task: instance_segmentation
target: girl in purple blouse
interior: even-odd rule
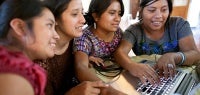
[[[91,62],[97,65],[97,66],[104,65],[104,59],[111,58],[112,58],[113,54],[113,53],[118,46],[120,41],[122,37],[122,31],[119,27],[119,24],[124,13],[124,8],[122,0],[92,0],[90,4],[88,13],[85,16],[86,22],[88,26],[83,30],[83,34],[81,37],[77,38],[74,39],[74,44],[73,48],[75,56],[75,65],[77,76],[80,81],[95,81],[102,80],[98,78],[94,72],[90,72],[90,70],[89,66]],[[105,88],[101,88],[101,95],[123,95],[125,94],[117,90],[110,86],[111,87]]]

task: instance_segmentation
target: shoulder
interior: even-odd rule
[[[132,34],[134,35],[141,34],[141,25],[138,21],[138,23],[133,24],[128,27],[125,31],[125,34],[129,34],[127,35]]]
[[[169,21],[173,22],[173,21],[177,22],[178,21],[185,21],[182,17],[176,16],[172,17],[170,17]]]
[[[125,31],[139,31],[141,27],[141,25],[138,21],[138,23],[133,24],[128,27]]]
[[[13,52],[9,51],[2,47],[0,47],[0,73],[9,73],[11,74],[20,76],[24,78],[28,81],[30,82],[30,83],[34,88],[36,95],[39,95],[36,93],[42,93],[45,86],[46,80],[46,75],[44,69],[36,64],[35,64],[20,52]]]
[[[118,28],[118,30],[116,32],[117,35],[123,35],[123,30],[120,28]]]
[[[91,27],[89,26],[84,29],[83,30],[83,35],[92,35],[93,34],[91,30]]]
[[[1,90],[0,91],[0,95],[35,95],[34,92],[33,88],[29,81],[23,77],[15,74],[0,74],[0,86]]]
[[[94,37],[92,31],[91,31],[89,26],[87,27],[84,29],[83,29],[82,33],[83,31],[83,35],[80,37],[75,38],[75,41],[80,40],[88,39],[89,38]]]
[[[169,22],[168,21],[169,25],[177,24],[175,25],[182,25],[186,23],[187,23],[189,22],[181,17],[170,17]]]

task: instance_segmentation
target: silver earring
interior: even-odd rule
[[[96,29],[96,23],[94,23],[94,29]]]

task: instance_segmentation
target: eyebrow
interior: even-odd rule
[[[77,9],[72,9],[72,11],[80,11],[80,8],[75,8]],[[84,11],[83,7],[82,9],[81,7],[81,11]]]
[[[147,8],[155,8],[157,7],[151,6],[147,6]],[[160,8],[167,7],[168,7],[168,5],[164,5]]]
[[[47,19],[47,20],[54,24],[56,22],[50,18]]]

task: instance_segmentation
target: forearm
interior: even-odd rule
[[[76,71],[78,79],[81,81],[98,81],[102,79],[99,79],[95,73],[96,72],[94,72],[88,67],[81,65],[80,65],[76,67]]]
[[[200,52],[197,50],[189,50],[191,51],[183,52],[185,54],[186,58],[185,62],[182,64],[185,65],[189,66],[197,63],[200,61]]]
[[[125,69],[129,71],[129,70],[133,69],[132,66],[132,65],[137,64],[136,62],[132,61],[130,57],[129,58],[128,54],[126,54],[119,50],[117,50],[114,55],[115,59],[118,64],[120,64],[120,66],[121,66]]]
[[[97,75],[93,72],[88,69],[90,68],[86,69],[86,68],[81,66],[79,69],[77,68],[78,69],[78,73],[77,74],[80,81],[82,82],[87,80],[88,81],[94,82],[95,81],[103,81],[101,79],[97,77]],[[116,90],[111,86],[108,87],[99,87],[99,88],[101,91],[101,95],[117,95],[112,93],[122,93]],[[72,90],[68,92],[67,91],[66,95],[75,95],[71,92],[74,92]],[[79,95],[78,93],[77,95]]]
[[[185,60],[186,59],[184,63],[182,64],[185,65],[189,65],[187,66],[194,64],[198,62],[200,58],[200,54],[196,46],[192,35],[185,37],[181,39],[180,38],[179,44],[180,52],[183,52],[185,56]]]
[[[188,66],[198,63],[200,60],[200,55],[199,51],[195,50],[192,50],[183,52],[182,51],[183,55],[180,53],[179,52],[169,53],[163,54],[165,55],[162,55],[166,57],[164,58],[169,57],[173,58],[176,65],[183,65]],[[185,58],[183,59],[183,56],[185,56]],[[183,63],[182,64],[182,59],[183,61],[184,59]]]

